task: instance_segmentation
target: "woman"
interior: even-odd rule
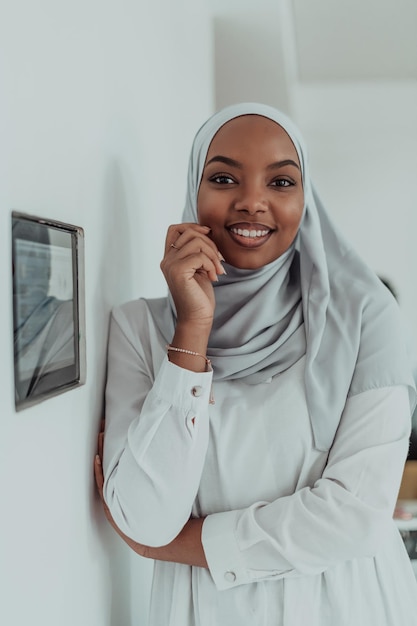
[[[417,588],[408,557],[392,517],[406,454],[415,392],[395,300],[332,226],[311,184],[303,141],[294,125],[277,110],[259,104],[239,104],[218,112],[198,131],[192,150],[183,223],[169,227],[161,267],[169,288],[169,298],[127,303],[113,312],[109,346],[104,457],[104,496],[110,521],[137,553],[155,560],[149,624],[165,626],[297,625],[324,626],[417,624]],[[99,489],[103,488],[99,460],[95,466]]]

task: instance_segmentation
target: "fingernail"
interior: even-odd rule
[[[224,262],[225,260],[223,256],[219,251],[218,253],[217,253],[220,260]]]
[[[101,460],[99,455],[97,454],[95,458],[97,463],[100,465],[101,465]]]
[[[211,231],[211,228],[207,226],[202,226],[205,230],[210,231]]]

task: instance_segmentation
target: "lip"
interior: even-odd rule
[[[275,229],[267,225],[259,223],[243,222],[227,225],[228,233],[232,240],[242,247],[249,248],[257,248],[263,245],[271,236]]]

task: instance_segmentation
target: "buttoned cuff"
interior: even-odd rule
[[[202,542],[204,551],[210,572],[218,590],[224,590],[253,581],[248,579],[248,575],[243,556],[237,545],[234,530],[236,526],[239,511],[229,511],[210,515],[204,520],[202,531]]]
[[[168,403],[178,407],[185,407],[191,410],[200,410],[209,403],[213,373],[212,371],[204,372],[194,372],[180,367],[170,361],[166,357],[163,361],[154,384],[154,391],[157,396]]]
[[[221,591],[244,584],[248,584],[268,580],[277,580],[284,577],[292,577],[297,575],[293,568],[277,554],[275,559],[276,567],[265,569],[260,563],[266,559],[250,557],[247,550],[240,550],[237,530],[242,517],[248,509],[238,510],[218,513],[207,516],[203,523],[202,534],[202,544],[210,572],[217,589]],[[273,547],[266,547],[269,554]]]

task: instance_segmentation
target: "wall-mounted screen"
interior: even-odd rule
[[[85,383],[84,271],[83,263],[84,241],[83,230],[76,226],[19,213],[12,212],[13,295],[15,398],[16,409],[21,409],[79,385]]]

